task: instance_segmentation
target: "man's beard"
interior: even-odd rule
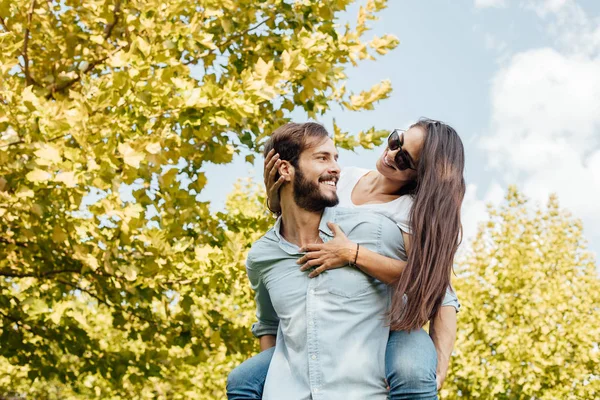
[[[320,192],[319,183],[314,183],[306,179],[298,167],[296,168],[294,182],[293,196],[296,204],[301,208],[313,212],[321,211],[327,207],[334,207],[340,202],[337,194],[330,198],[325,196]],[[333,176],[322,177],[322,180],[336,179]]]

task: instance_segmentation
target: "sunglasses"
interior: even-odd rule
[[[409,154],[402,147],[404,143],[404,134],[405,130],[398,129],[394,129],[390,134],[388,138],[388,148],[392,151],[399,150],[395,156],[394,161],[399,170],[404,170],[409,169],[416,170],[416,165]]]

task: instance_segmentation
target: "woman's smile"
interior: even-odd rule
[[[385,166],[394,170],[396,170],[396,168],[388,161],[387,157],[388,151],[386,150],[382,158],[382,162]]]

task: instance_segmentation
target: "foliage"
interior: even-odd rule
[[[390,94],[390,82],[384,81],[358,94],[345,89],[345,68],[393,49],[399,41],[388,35],[365,41],[369,23],[386,6],[384,0],[370,0],[360,10],[356,25],[341,27],[334,22],[353,0],[252,1],[248,0],[101,0],[0,0],[0,284],[0,391],[42,398],[223,398],[224,375],[235,361],[251,352],[255,343],[248,338],[250,307],[240,264],[248,243],[268,226],[259,194],[233,195],[227,214],[211,215],[208,203],[195,200],[206,184],[203,163],[227,163],[244,149],[256,153],[271,130],[287,121],[291,111],[300,108],[315,118],[336,105],[349,110],[367,110]],[[374,129],[359,135],[358,141],[335,127],[336,139],[340,147],[379,144],[384,134]],[[128,184],[133,190],[133,201],[122,194]]]
[[[600,282],[594,261],[584,242],[581,223],[560,209],[556,196],[551,196],[546,208],[539,207],[532,211],[527,200],[514,188],[510,188],[504,205],[490,210],[490,222],[482,227],[473,243],[469,254],[457,268],[458,276],[454,283],[463,307],[459,317],[459,332],[450,372],[443,391],[443,398],[526,399],[594,399],[600,397]]]
[[[222,398],[227,373],[256,348],[256,341],[248,331],[254,317],[253,295],[247,283],[245,268],[245,258],[250,245],[262,235],[274,221],[264,210],[264,195],[255,185],[238,183],[226,202],[226,213],[219,214],[226,228],[224,246],[197,246],[190,255],[189,265],[202,270],[201,279],[182,287],[180,292],[173,294],[166,305],[158,305],[171,315],[185,321],[190,331],[180,331],[179,337],[168,347],[157,342],[138,340],[134,341],[112,326],[110,310],[85,293],[72,296],[70,307],[62,314],[62,319],[85,323],[89,335],[91,323],[98,334],[97,339],[103,353],[114,358],[114,352],[127,352],[129,357],[144,357],[147,351],[163,356],[162,363],[173,364],[161,368],[158,374],[145,378],[130,367],[124,377],[115,382],[114,374],[86,373],[86,360],[72,355],[63,355],[65,363],[57,364],[56,369],[66,369],[80,375],[75,381],[65,383],[56,378],[39,380],[29,389],[28,373],[36,365],[9,366],[6,358],[0,358],[0,371],[6,374],[0,385],[16,393],[28,393],[37,399],[122,398]],[[163,346],[152,351],[152,345]]]

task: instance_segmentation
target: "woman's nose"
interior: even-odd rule
[[[390,159],[394,159],[396,155],[400,150],[399,148],[395,150],[391,150],[388,146],[388,156]]]

